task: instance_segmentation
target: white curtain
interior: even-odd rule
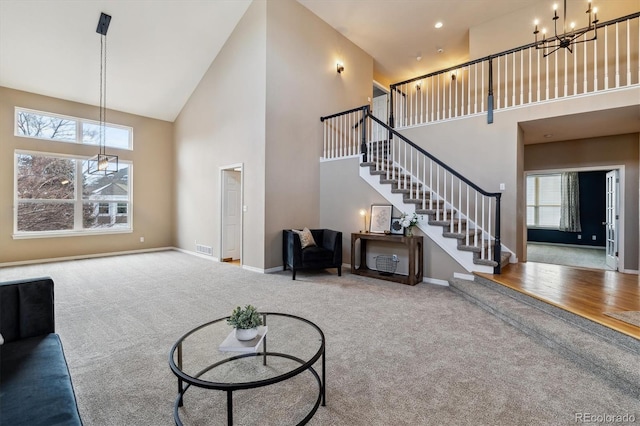
[[[561,174],[561,206],[559,230],[567,232],[581,232],[580,217],[579,194],[579,181],[577,172],[566,172]]]

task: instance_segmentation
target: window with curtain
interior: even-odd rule
[[[559,230],[566,232],[581,232],[580,217],[579,192],[579,176],[577,172],[566,172],[561,174],[561,206]]]

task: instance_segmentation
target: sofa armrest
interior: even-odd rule
[[[54,282],[49,276],[41,278],[25,279],[0,283],[0,332],[6,343],[26,338],[55,333],[54,302]]]
[[[322,246],[327,249],[333,251],[333,264],[337,266],[342,264],[342,232],[326,229],[323,232]]]

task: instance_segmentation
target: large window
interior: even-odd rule
[[[86,174],[87,167],[85,158],[74,157],[43,153],[15,151],[15,196],[14,235],[18,237],[75,234],[85,233],[131,231],[131,176],[132,164],[121,160],[119,172],[105,177]]]
[[[15,135],[26,137],[52,140],[57,141],[95,145],[99,145],[99,137],[100,123],[95,121],[20,108],[15,109]],[[132,149],[132,128],[113,124],[105,124],[105,146],[123,149]]]
[[[527,197],[527,227],[534,227],[559,229],[561,206],[561,174],[550,174],[530,175],[526,177]]]

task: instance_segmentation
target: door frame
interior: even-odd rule
[[[528,241],[526,207],[526,179],[529,174],[547,174],[567,172],[609,171],[618,170],[619,181],[618,210],[618,214],[619,218],[618,223],[617,235],[618,255],[618,272],[624,272],[624,238],[625,216],[625,165],[603,165],[599,166],[579,167],[573,167],[550,169],[529,170],[524,172],[523,189],[525,196],[523,196],[523,214],[522,218],[524,225],[523,261],[527,261],[527,245]]]
[[[243,250],[244,210],[245,212],[244,197],[244,166],[242,162],[219,167],[219,210],[220,214],[219,241],[219,262],[223,262],[224,256],[223,257],[224,241],[223,237],[224,233],[224,217],[224,198],[225,194],[224,171],[236,171],[240,173],[240,203],[241,207],[240,212],[240,246],[239,250],[240,254],[240,265],[243,266]]]

